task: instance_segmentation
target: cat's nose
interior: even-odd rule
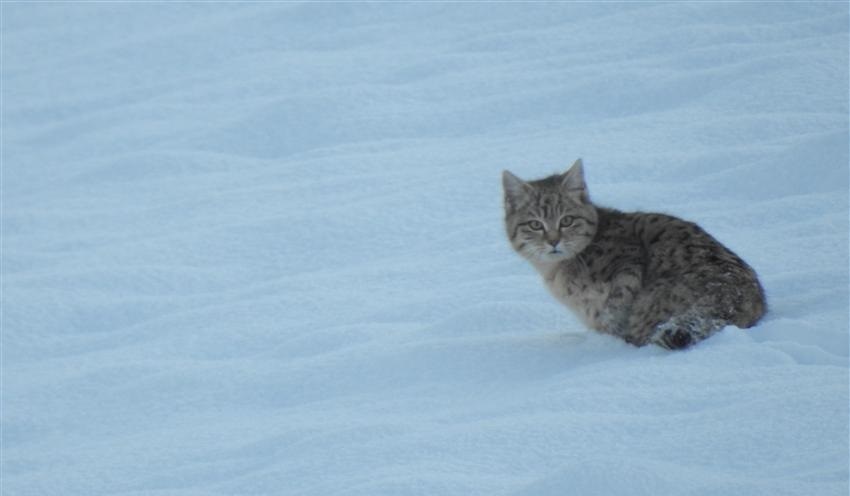
[[[559,244],[560,240],[561,239],[557,239],[551,240],[553,239],[548,239],[547,242],[549,244],[554,248]]]

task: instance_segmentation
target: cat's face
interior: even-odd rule
[[[581,160],[578,160],[565,174],[551,176],[537,181],[524,182],[506,170],[503,174],[507,234],[514,249],[529,261],[547,264],[570,259],[583,250],[594,237],[597,227],[597,211],[588,198]]]

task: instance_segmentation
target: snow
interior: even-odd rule
[[[218,495],[846,495],[848,491],[848,355],[848,4],[836,2],[551,3],[2,3],[2,495]],[[534,269],[512,252],[503,232],[500,175],[505,168],[528,180],[563,170],[582,156],[593,201],[624,210],[664,211],[697,222],[752,264],[766,287],[771,311],[753,330],[729,328],[684,353],[634,347],[588,330],[549,296]]]

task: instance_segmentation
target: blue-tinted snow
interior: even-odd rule
[[[607,495],[847,495],[848,485],[848,13],[847,3],[307,4],[101,3],[2,4],[2,491],[4,495]],[[583,156],[593,199],[611,207],[669,212],[698,222],[756,267],[769,293],[770,314],[748,332],[732,328],[684,353],[638,348],[587,331],[548,295],[533,270],[510,250],[501,228],[501,169],[532,179],[562,169]]]

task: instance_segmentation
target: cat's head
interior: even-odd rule
[[[534,181],[523,181],[508,171],[503,172],[504,201],[506,214],[505,218],[507,234],[514,249],[529,261],[546,264],[571,259],[588,245],[596,233],[598,217],[596,209],[590,201],[585,183],[582,162],[579,158],[567,172]]]

